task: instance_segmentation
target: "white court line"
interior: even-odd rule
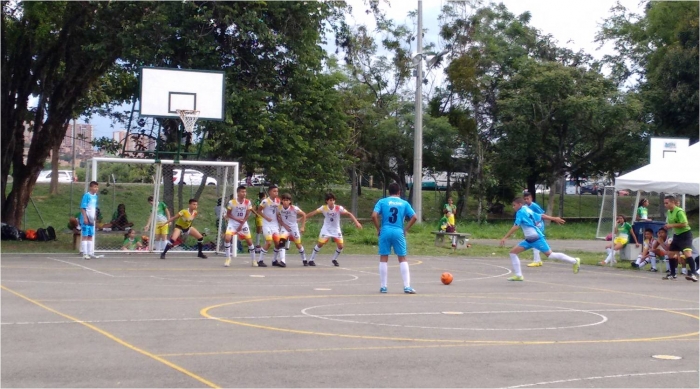
[[[203,317],[193,317],[191,318],[161,318],[139,319],[116,319],[94,320],[86,320],[80,322],[87,323],[107,323],[130,322],[147,322],[170,321],[182,321],[211,320]],[[439,315],[443,312],[418,312],[416,313],[384,313],[352,314],[339,314],[317,315],[316,316],[323,317],[374,316],[424,315]],[[313,316],[300,314],[298,315],[274,315],[250,316],[218,317],[222,319],[238,320],[269,319],[308,318]],[[465,314],[517,313],[535,313],[550,312],[554,313],[565,312],[571,312],[562,310],[532,310],[530,311],[483,311],[461,312]],[[0,325],[10,325],[63,324],[74,324],[78,322],[74,321],[42,321],[40,322],[10,322],[0,323]],[[596,311],[603,312],[642,311],[664,311],[660,309],[643,309],[605,309]],[[683,311],[696,311],[700,308],[667,308],[664,310]]]
[[[542,385],[548,385],[582,381],[602,379],[617,378],[622,378],[643,376],[658,375],[674,374],[689,373],[698,373],[698,370],[686,370],[682,371],[655,372],[645,373],[637,373],[623,374],[604,376],[598,376],[560,380],[527,384],[520,385],[507,387],[508,388],[519,388],[535,386]]]
[[[75,263],[70,262],[54,258],[48,257],[47,258],[49,259],[60,262],[79,267],[88,270],[104,275],[111,277],[115,277],[116,276],[110,274],[99,271],[85,266],[79,265]]]

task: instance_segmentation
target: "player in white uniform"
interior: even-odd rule
[[[333,193],[329,192],[325,196],[326,205],[322,206],[306,215],[308,219],[320,213],[324,214],[324,223],[318,238],[318,242],[314,248],[308,266],[315,266],[314,258],[331,237],[336,242],[337,248],[332,259],[333,266],[339,266],[337,259],[343,249],[343,242],[342,231],[340,225],[340,216],[345,215],[350,217],[358,229],[362,229],[362,226],[353,214],[341,206],[335,204],[336,199]]]
[[[252,211],[252,206],[251,201],[246,198],[247,191],[245,186],[242,185],[237,188],[237,198],[232,199],[228,202],[226,207],[227,211],[226,215],[228,220],[225,236],[224,246],[227,258],[224,266],[230,266],[232,252],[231,247],[231,242],[234,235],[237,235],[239,239],[244,239],[248,244],[249,253],[253,264],[256,264],[255,259],[255,247],[252,238],[250,229],[247,221]]]
[[[264,261],[264,257],[274,241],[274,248],[275,254],[273,260],[273,266],[285,267],[287,265],[282,265],[277,261],[278,249],[280,237],[279,232],[280,228],[278,222],[277,215],[280,205],[280,200],[278,197],[279,188],[273,184],[268,189],[268,197],[262,200],[258,208],[257,213],[263,217],[263,235],[265,239],[265,243],[260,252],[260,256],[258,262],[258,266],[262,267],[266,267]]]
[[[308,266],[304,248],[301,241],[301,233],[305,231],[306,215],[300,208],[292,204],[292,196],[288,193],[281,194],[281,202],[282,206],[279,209],[278,220],[281,227],[280,232],[281,233],[280,246],[283,246],[283,240],[289,241],[293,241],[298,249],[304,266]],[[281,258],[284,258],[285,254],[284,255],[285,248],[280,249]],[[301,217],[301,228],[298,226],[298,217]]]

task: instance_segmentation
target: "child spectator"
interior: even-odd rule
[[[637,216],[636,221],[650,221],[652,220],[648,218],[648,209],[649,203],[648,199],[645,198],[641,199],[638,205],[637,212]]]
[[[602,266],[609,264],[612,266],[617,262],[615,259],[615,254],[625,247],[628,242],[630,234],[633,237],[636,247],[640,247],[635,234],[631,234],[632,227],[626,220],[625,216],[620,213],[617,217],[617,224],[614,231],[617,235],[612,244],[606,246],[607,258],[598,264]]]
[[[665,264],[667,274],[670,274],[670,268],[668,263],[667,252],[670,244],[670,240],[667,235],[667,230],[663,227],[657,231],[657,238],[653,242],[652,246],[652,250],[657,258],[663,261]],[[653,266],[650,271],[654,272],[657,271]]]
[[[631,266],[635,268],[642,269],[648,263],[652,263],[652,269],[656,269],[656,258],[655,254],[652,249],[652,245],[654,241],[653,234],[653,229],[647,228],[644,233],[643,252],[637,257],[636,261],[632,262]]]
[[[110,228],[113,230],[125,230],[132,227],[133,223],[129,222],[126,213],[124,204],[119,204],[117,210],[113,214],[112,219],[110,223],[104,225],[103,228]]]
[[[143,245],[140,240],[141,239],[136,238],[136,232],[133,228],[124,234],[125,239],[123,243],[122,250],[125,251],[134,251],[143,247]]]

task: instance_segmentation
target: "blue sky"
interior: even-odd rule
[[[600,49],[593,39],[604,18],[610,14],[609,9],[615,5],[614,0],[588,0],[584,1],[564,0],[502,0],[510,11],[518,15],[528,10],[531,14],[531,25],[546,33],[552,34],[561,46],[565,46],[576,51],[582,49],[597,58],[613,52],[612,47],[608,45]],[[448,0],[424,0],[423,5],[423,28],[427,30],[423,44],[434,42],[441,49],[441,43],[438,38],[438,17],[440,9],[446,4]],[[398,24],[404,23],[415,28],[414,21],[407,16],[409,12],[417,9],[418,0],[393,0],[390,4],[382,3],[381,8],[386,10],[388,16]],[[354,10],[349,24],[365,24],[374,28],[374,18],[364,12],[366,8],[362,0],[347,0]],[[122,125],[116,124],[111,128],[111,120],[97,117],[90,121],[95,127],[95,137],[112,137],[112,132],[121,129]],[[619,0],[622,5],[638,14],[644,12],[638,0]],[[440,77],[440,71],[435,71],[435,76]]]

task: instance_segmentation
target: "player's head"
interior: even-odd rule
[[[97,192],[99,185],[99,183],[95,181],[91,181],[89,184],[89,189],[88,189],[91,194],[95,194]]]
[[[672,210],[676,205],[676,200],[675,196],[671,195],[666,195],[664,198],[664,207],[668,210]]]
[[[532,195],[530,192],[526,191],[525,190],[522,197],[525,203],[525,204],[530,205],[532,202]]]
[[[280,197],[282,204],[286,207],[290,205],[292,201],[292,197],[290,193],[283,193]]]
[[[134,238],[136,235],[136,231],[135,229],[131,229],[124,234],[125,239],[127,239]]]
[[[335,195],[331,192],[327,192],[325,195],[325,200],[326,204],[330,205],[335,203],[336,199]]]
[[[192,210],[196,210],[198,206],[198,200],[194,198],[191,198],[189,201],[189,208]]]
[[[259,199],[261,199],[261,200],[265,198],[266,197],[266,193],[265,192],[261,190],[258,195]]]
[[[125,204],[119,204],[117,210],[118,213],[120,214],[125,213]]]
[[[454,202],[453,198],[451,197],[450,196],[447,200],[448,204],[452,205]]]
[[[513,207],[516,212],[522,208],[522,207],[525,203],[524,199],[521,197],[517,197],[513,200],[512,205]]]
[[[396,183],[390,183],[388,187],[389,195],[398,195],[400,192],[400,186]]]
[[[616,219],[619,224],[625,223],[627,218],[626,217],[626,216],[622,214],[618,214],[617,219]]]
[[[667,237],[667,231],[665,227],[661,227],[657,232],[657,236],[663,240],[665,241]]]
[[[154,199],[152,195],[150,196],[148,196],[147,201],[151,204],[152,204]]]
[[[649,202],[647,198],[642,198],[639,203],[637,207],[648,206]]]
[[[268,191],[269,196],[274,199],[274,198],[278,197],[279,190],[277,185],[273,184],[269,186]]]
[[[236,189],[239,198],[245,198],[247,193],[246,187],[245,185],[241,185],[237,187],[237,191]]]
[[[650,228],[646,228],[644,232],[644,238],[648,240],[652,239],[653,237],[653,230]]]

